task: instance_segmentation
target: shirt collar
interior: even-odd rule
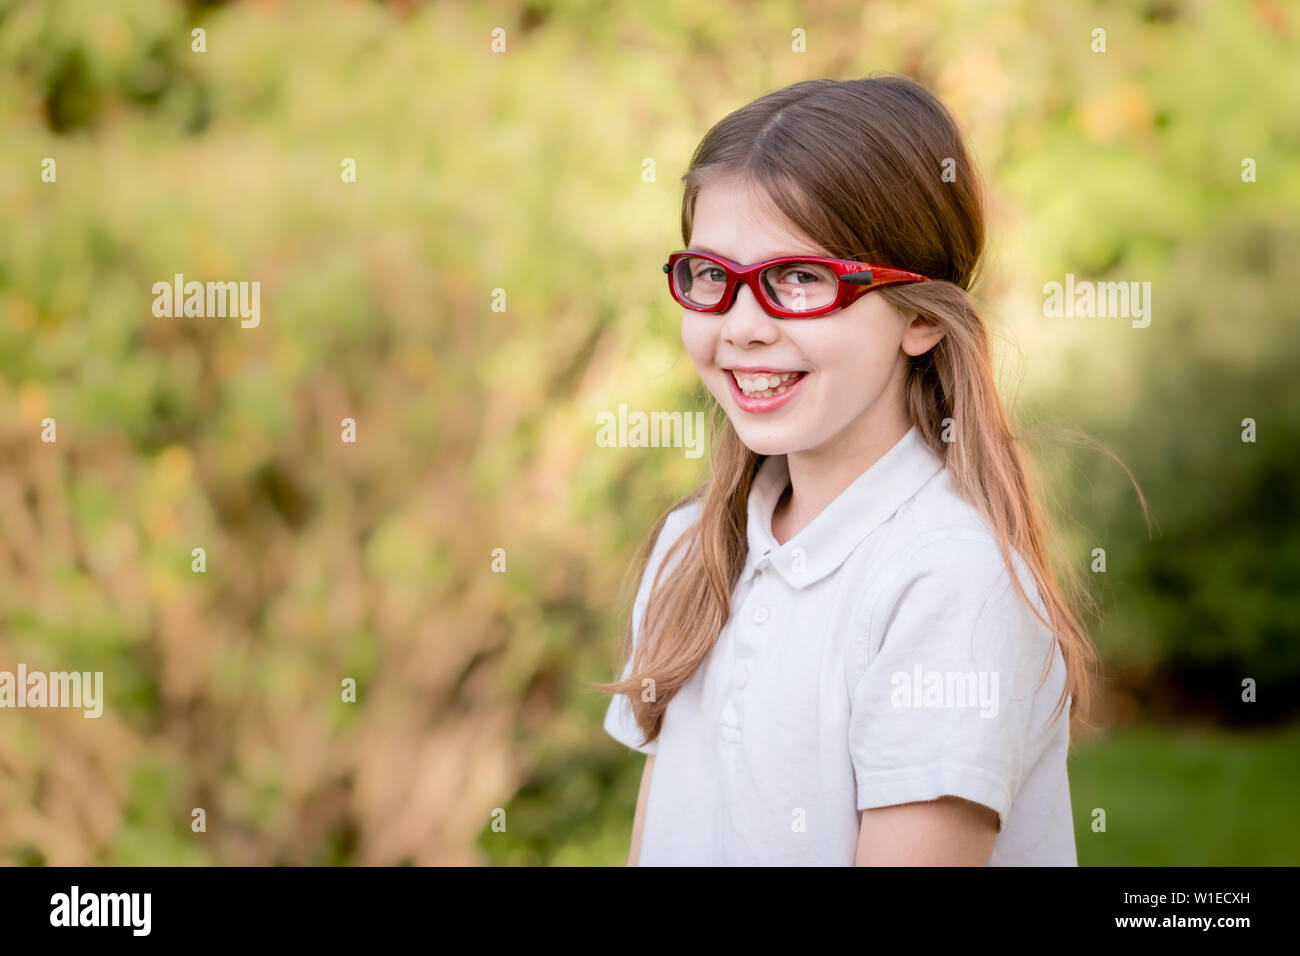
[[[790,482],[786,455],[768,456],[758,468],[748,498],[748,557],[740,579],[749,579],[759,568],[772,568],[793,588],[802,589],[820,580],[841,566],[858,544],[883,523],[944,466],[914,424],[900,440],[864,472],[804,528],[782,546],[778,544],[771,531],[771,520],[775,506]]]

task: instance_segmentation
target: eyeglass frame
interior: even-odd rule
[[[816,318],[849,306],[864,294],[889,285],[932,281],[927,277],[910,271],[852,260],[804,255],[784,256],[749,265],[744,265],[717,255],[687,249],[671,253],[663,267],[673,299],[685,308],[698,312],[714,314],[726,312],[734,303],[739,283],[745,282],[768,314],[784,318]],[[825,265],[834,272],[838,280],[835,298],[827,306],[811,310],[791,311],[782,308],[768,297],[758,279],[761,272],[775,265],[803,262]],[[673,274],[676,263],[686,257],[701,258],[721,266],[726,274],[726,284],[718,302],[711,306],[702,306],[679,296]]]

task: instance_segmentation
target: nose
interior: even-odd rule
[[[723,315],[724,322],[720,333],[724,340],[738,347],[745,347],[754,343],[771,343],[778,335],[777,320],[765,312],[752,290],[746,283],[739,283],[731,307]]]

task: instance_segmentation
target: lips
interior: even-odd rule
[[[789,403],[799,392],[809,373],[802,370],[754,368],[750,367],[733,367],[725,371],[731,393],[737,404],[743,411],[754,413],[770,412]]]

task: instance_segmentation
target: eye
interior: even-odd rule
[[[695,274],[695,278],[713,282],[725,282],[726,276],[725,271],[715,265],[704,264]]]
[[[833,277],[821,270],[814,270],[804,266],[790,266],[779,273],[777,280],[779,284],[787,286],[809,286],[819,283],[835,282]]]

